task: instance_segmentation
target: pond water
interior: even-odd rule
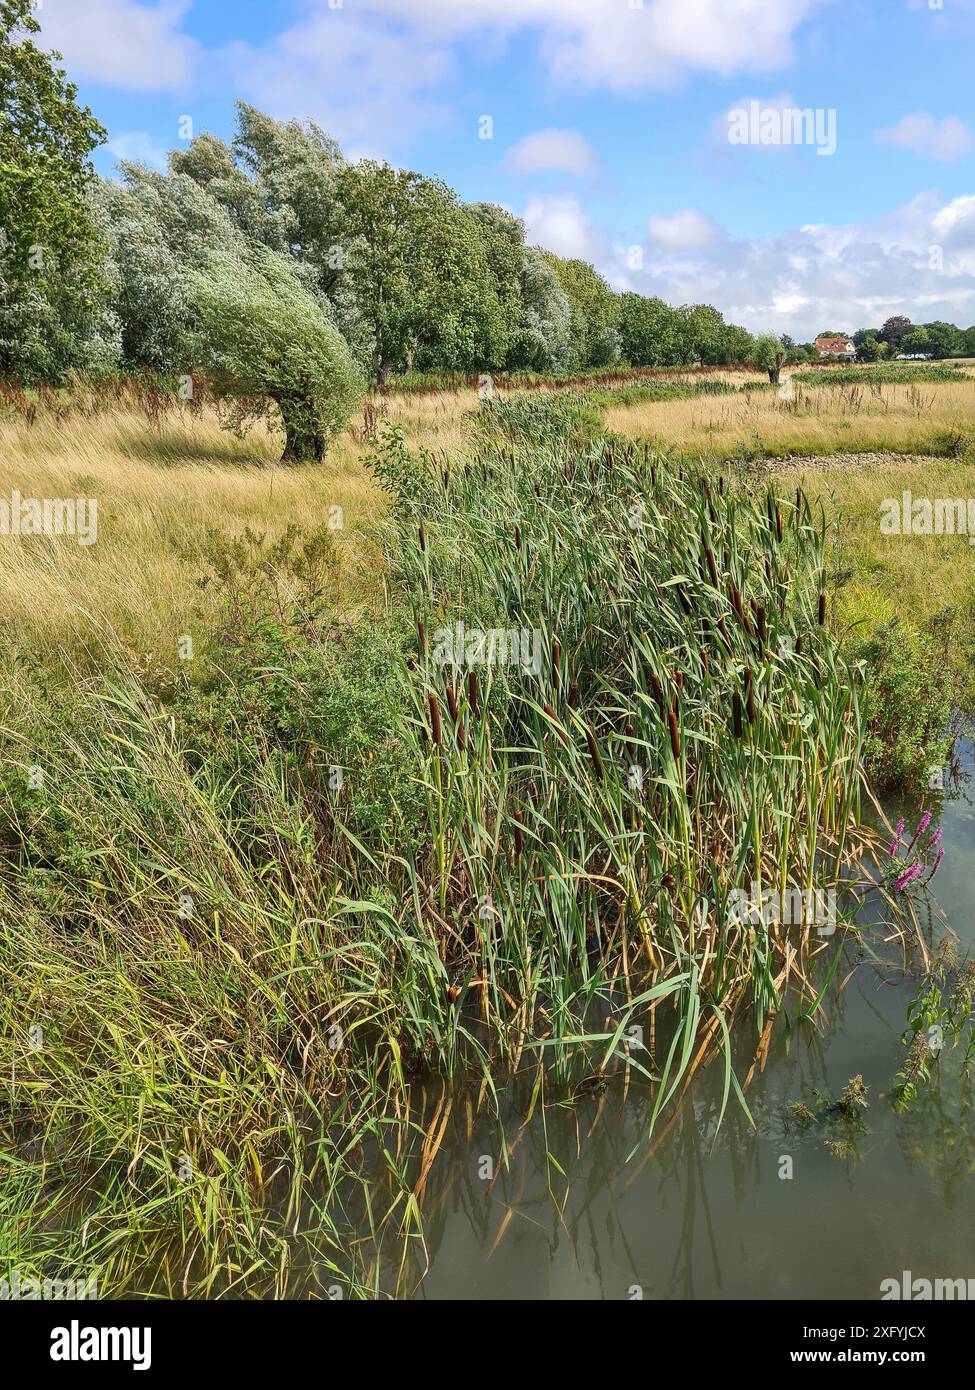
[[[414,1296],[427,1299],[720,1299],[878,1299],[886,1278],[975,1278],[975,1130],[960,1046],[944,1053],[928,1087],[899,1115],[885,1098],[907,1051],[901,1039],[920,975],[896,968],[902,956],[881,930],[870,934],[865,952],[849,933],[819,1028],[795,1018],[777,1024],[764,1071],[756,1074],[746,1096],[755,1127],[749,1126],[732,1095],[718,1131],[725,1072],[721,1062],[698,1074],[676,1116],[656,1128],[652,1147],[645,1142],[651,1103],[645,1090],[614,1088],[563,1107],[550,1102],[526,1124],[527,1096],[517,1091],[502,1099],[502,1124],[512,1153],[492,1183],[483,1177],[485,1157],[498,1159],[497,1119],[469,1117],[463,1105],[455,1106],[444,1142],[428,1180],[423,1206],[429,1269]],[[932,890],[965,954],[975,946],[971,885],[975,864],[972,744],[962,744],[960,774],[942,806],[945,858]],[[834,1153],[826,1141],[851,1135],[814,1094],[835,1099],[857,1073],[869,1089],[854,1152]],[[801,1126],[791,1112],[798,1100],[819,1111],[816,1121]],[[945,930],[935,913],[925,914],[928,940],[937,944]],[[750,1064],[750,1047],[739,1056],[740,1075]]]

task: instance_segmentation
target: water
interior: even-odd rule
[[[969,1106],[971,1082],[961,1074],[961,1048],[945,1053],[932,1080],[905,1114],[896,1114],[884,1098],[906,1053],[901,1037],[919,977],[899,970],[900,950],[872,935],[873,960],[848,937],[843,960],[825,1004],[829,1022],[817,1029],[793,1016],[789,1027],[780,1018],[766,1064],[746,1093],[755,1127],[747,1125],[732,1095],[722,1128],[716,1133],[724,1080],[721,1062],[698,1075],[670,1127],[659,1125],[649,1154],[645,1138],[651,1099],[638,1087],[579,1097],[571,1107],[550,1103],[525,1125],[528,1097],[517,1089],[503,1099],[502,1126],[513,1151],[508,1169],[498,1163],[498,1122],[470,1115],[462,1098],[455,1102],[443,1145],[428,1181],[423,1207],[429,1268],[415,1295],[419,1298],[550,1299],[880,1298],[883,1278],[975,1278],[975,1125]],[[971,884],[975,860],[975,809],[970,798],[973,747],[965,744],[957,796],[943,807],[945,860],[932,889],[965,953],[975,947]],[[801,1127],[790,1110],[796,1100],[817,1108],[814,1091],[835,1099],[856,1073],[863,1076],[869,1100],[854,1154],[831,1153],[825,1140],[847,1133],[835,1118]],[[936,943],[945,932],[932,913],[925,932]],[[493,1183],[482,1178],[486,1159],[494,1159],[498,1175]],[[740,1053],[738,1066],[747,1071],[751,1049]]]

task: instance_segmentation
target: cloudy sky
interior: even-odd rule
[[[111,136],[97,160],[106,173],[118,156],[160,163],[188,128],[232,134],[234,98],[242,97],[281,117],[313,117],[338,139],[349,156],[373,155],[446,178],[465,199],[498,201],[525,218],[531,241],[594,262],[615,286],[659,295],[670,303],[712,301],[732,321],[805,339],[826,328],[849,332],[895,314],[975,324],[975,0],[277,0],[38,0],[44,42],[62,52],[70,73]],[[777,114],[792,109],[819,111],[824,135],[835,118],[835,153],[819,153],[830,143],[754,143],[729,140],[737,112],[757,110],[773,141]]]

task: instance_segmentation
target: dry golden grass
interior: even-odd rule
[[[886,451],[923,454],[933,449],[942,437],[975,438],[975,379],[968,378],[958,383],[864,387],[859,385],[812,388],[788,382],[779,393],[771,389],[726,397],[705,397],[610,408],[605,415],[608,428],[623,435],[644,439],[664,448],[715,458],[733,457],[743,450],[750,456],[818,455]]]
[[[0,497],[79,498],[98,499],[98,540],[86,549],[70,537],[0,537],[0,597],[5,615],[9,654],[40,658],[63,645],[77,658],[84,649],[120,641],[137,661],[174,665],[178,636],[206,630],[210,602],[196,585],[205,568],[204,545],[208,530],[234,536],[247,528],[276,537],[292,522],[309,531],[326,523],[330,507],[342,507],[344,526],[334,534],[343,556],[343,599],[349,607],[370,599],[378,580],[377,555],[364,530],[383,513],[383,495],[361,463],[367,450],[360,424],[334,441],[323,466],[281,467],[281,439],[261,425],[242,440],[222,429],[212,410],[196,415],[171,411],[155,426],[133,408],[93,417],[71,411],[61,419],[39,417],[34,424],[0,420]],[[385,400],[382,411],[402,426],[411,445],[457,451],[462,440],[461,414],[477,402],[475,392]]]

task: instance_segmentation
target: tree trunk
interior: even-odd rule
[[[780,369],[777,365],[776,367],[768,369],[768,374],[771,385],[780,385]]]
[[[308,423],[308,412],[303,402],[280,398],[277,401],[286,433],[286,440],[281,462],[291,464],[312,461],[320,463],[324,460],[327,444],[324,435]]]

